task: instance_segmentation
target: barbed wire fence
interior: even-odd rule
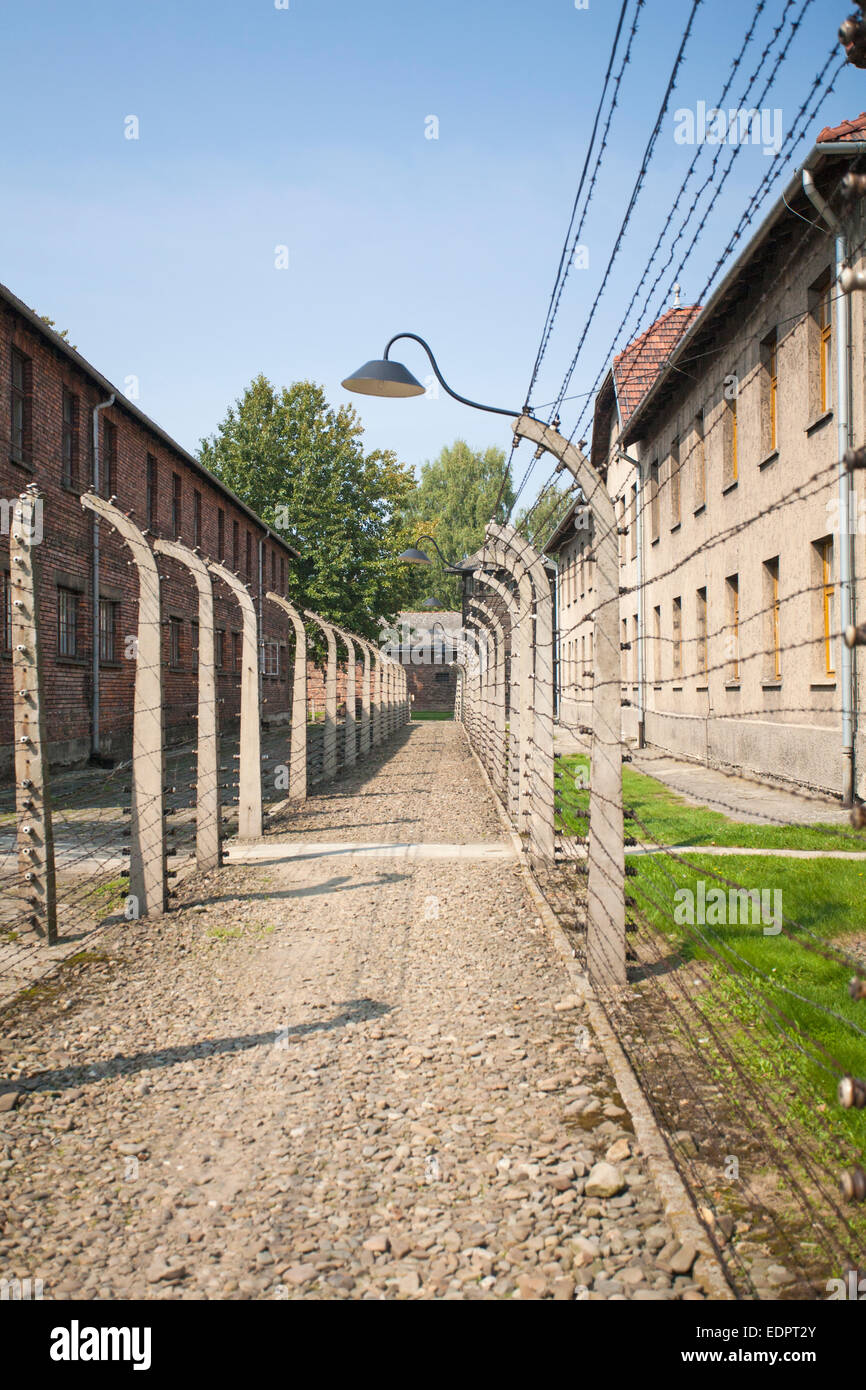
[[[124,539],[139,580],[138,630],[124,645],[135,672],[131,752],[110,768],[52,767],[49,755],[52,721],[44,700],[44,661],[40,640],[39,545],[43,537],[33,518],[42,501],[34,485],[16,500],[9,529],[13,675],[14,782],[0,789],[0,1004],[6,1006],[65,962],[84,958],[105,924],[158,916],[173,905],[175,879],[193,870],[209,875],[224,863],[227,839],[253,840],[291,822],[291,813],[313,792],[380,750],[408,722],[410,709],[404,668],[381,648],[310,613],[306,624],[284,596],[266,595],[294,621],[295,647],[289,721],[267,729],[269,712],[259,684],[260,632],[251,591],[234,575],[177,542],[150,542],[112,501],[85,494],[81,500]],[[178,742],[165,718],[164,668],[166,663],[159,565],[167,558],[184,565],[198,592],[197,704],[193,735]],[[216,653],[213,584],[225,585],[237,600],[243,621],[239,721],[222,721],[219,676],[226,673]],[[307,631],[330,630],[325,673],[324,719],[311,718]],[[341,670],[346,696],[337,700]],[[338,658],[337,635],[346,657]]]

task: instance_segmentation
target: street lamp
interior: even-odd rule
[[[370,360],[342,382],[343,388],[356,393],[391,398],[403,398],[425,394],[425,389],[403,364],[390,361],[388,355],[393,344],[402,338],[410,339],[421,345],[427,355],[437,379],[450,397],[469,407],[514,418],[531,413],[526,406],[523,411],[488,406],[462,396],[451,389],[442,376],[431,349],[424,339],[412,333],[400,333],[391,338],[385,348],[383,358]]]
[[[398,556],[398,560],[404,563],[418,565],[432,565],[432,561],[428,555],[416,546],[408,549]],[[442,553],[434,537],[425,534],[418,537],[418,541],[427,541],[431,543],[440,559],[446,572],[451,573],[464,573],[460,566],[456,566],[449,562]]]

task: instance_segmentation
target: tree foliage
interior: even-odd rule
[[[363,450],[363,428],[352,406],[331,409],[320,386],[304,380],[279,390],[260,374],[227,413],[214,434],[200,443],[199,459],[274,529],[301,550],[301,559],[293,564],[288,597],[295,603],[370,639],[378,637],[380,617],[390,622],[413,596],[413,573],[395,557],[408,545],[407,508],[416,485],[412,471],[389,450]]]
[[[543,490],[535,502],[517,512],[512,523],[531,543],[541,554],[545,545],[576,499],[575,489],[569,485],[562,487],[552,484]]]
[[[473,450],[461,439],[452,445],[444,447],[435,460],[423,463],[419,483],[409,502],[409,518],[414,530],[411,545],[424,533],[432,535],[447,559],[456,562],[477,550],[482,544],[486,525],[492,519],[504,521],[514,500],[510,471],[502,487],[506,458],[502,448],[489,447],[482,452]],[[460,579],[445,574],[433,547],[421,542],[420,546],[434,562],[433,568],[418,568],[417,602],[432,595],[444,609],[460,609]]]

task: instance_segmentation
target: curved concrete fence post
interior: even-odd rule
[[[305,616],[319,627],[325,636],[327,645],[327,655],[325,696],[323,758],[323,781],[335,780],[337,773],[337,647],[334,627],[315,613],[305,609]]]
[[[384,722],[383,705],[383,689],[382,658],[380,649],[372,642],[369,646],[370,655],[373,665],[372,690],[372,743],[374,747],[380,745],[383,739]]]
[[[478,743],[477,752],[485,769],[490,772],[490,695],[488,687],[488,670],[486,646],[486,638],[481,615],[476,609],[473,613],[471,601],[467,606],[466,621],[474,643],[479,662],[478,681],[478,720],[477,733]]]
[[[477,613],[491,635],[487,656],[488,666],[487,670],[489,758],[488,770],[492,781],[500,795],[505,794],[504,759],[505,720],[505,629],[501,619],[490,601],[476,595],[469,600],[469,607]]]
[[[303,800],[307,798],[307,653],[306,632],[301,615],[285,598],[269,591],[266,597],[287,614],[292,623],[295,636],[291,721],[289,773],[289,795],[291,799]]]
[[[134,698],[130,845],[129,916],[160,915],[166,908],[166,877],[164,811],[165,762],[163,728],[161,614],[160,609],[160,580],[155,556],[139,528],[112,503],[87,492],[81,496],[81,506],[93,511],[122,537],[131,552],[139,583],[139,604]]]
[[[532,653],[533,663],[531,693],[533,712],[533,740],[529,762],[530,782],[530,838],[537,857],[552,862],[555,856],[555,795],[553,722],[554,700],[553,673],[553,601],[548,575],[539,552],[510,526],[491,526],[486,529],[503,543],[522,584],[526,575],[530,583],[534,622]]]
[[[477,581],[498,596],[508,613],[509,625],[507,642],[510,655],[510,679],[506,681],[506,646],[502,652],[503,734],[503,781],[506,788],[508,809],[516,825],[519,812],[519,776],[520,722],[519,615],[519,599],[509,587],[491,574],[478,572]]]
[[[357,760],[356,683],[356,660],[354,639],[339,627],[336,631],[347,648],[346,707],[344,761],[346,767],[353,766]]]
[[[514,722],[514,710],[517,710],[516,738],[509,728],[509,780],[516,827],[520,833],[528,833],[530,796],[530,761],[533,743],[534,715],[531,692],[532,658],[532,586],[528,576],[524,575],[522,585],[515,574],[508,552],[497,538],[487,538],[484,549],[492,558],[493,565],[509,577],[516,585],[516,591],[508,590],[511,627],[511,726]],[[483,582],[488,583],[488,576],[484,575]]]
[[[37,549],[42,537],[42,499],[33,483],[15,500],[9,539],[11,597],[4,619],[11,628],[13,697],[14,760],[19,880],[26,890],[29,912],[25,915],[31,926],[52,946],[57,940],[56,898],[56,873],[50,791],[46,753],[46,725],[42,672]]]
[[[384,659],[386,678],[386,735],[389,739],[393,735],[395,728],[395,707],[396,669],[394,659],[387,655]]]
[[[594,516],[595,532],[593,547],[596,564],[596,605],[594,618],[592,727],[588,864],[587,949],[589,975],[594,986],[604,992],[620,992],[626,985],[625,886],[622,796],[621,661],[619,630],[619,541],[613,503],[604,482],[581,451],[545,424],[524,414],[513,425],[516,436],[532,440],[564,464],[581,487]]]
[[[242,617],[241,690],[240,709],[238,833],[239,840],[259,839],[262,834],[262,781],[260,699],[258,672],[259,663],[258,624],[254,603],[250,592],[240,579],[223,565],[209,560],[207,564],[208,570],[228,587],[237,601]]]
[[[209,871],[219,866],[222,831],[220,802],[218,713],[216,679],[213,581],[206,563],[200,554],[179,542],[155,539],[154,551],[177,562],[189,571],[195,583],[198,597],[197,740],[197,780],[195,801],[196,823],[196,862],[200,870]]]
[[[361,650],[363,661],[359,745],[359,754],[361,758],[368,756],[371,745],[371,704],[372,686],[371,673],[372,665],[370,644],[363,638],[353,635],[355,641]]]

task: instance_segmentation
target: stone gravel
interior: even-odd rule
[[[272,828],[274,837],[309,843],[309,855],[286,862],[232,867],[182,884],[179,909],[159,921],[111,927],[88,958],[70,963],[5,1017],[0,1066],[10,1088],[0,1119],[0,1278],[41,1278],[46,1298],[700,1300],[691,1272],[696,1252],[680,1246],[670,1229],[603,1056],[526,892],[517,862],[494,864],[462,859],[398,863],[352,855],[352,841],[375,839],[468,844],[503,840],[497,816],[458,725],[420,722],[399,734],[380,756]],[[338,854],[316,851],[316,840],[344,843]]]

